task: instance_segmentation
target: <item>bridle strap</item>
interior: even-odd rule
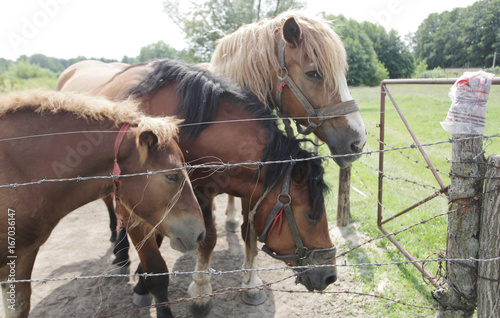
[[[271,229],[276,217],[283,211],[288,222],[290,230],[296,246],[296,250],[295,254],[285,255],[279,255],[272,251],[268,246],[264,244],[262,250],[274,258],[283,261],[296,261],[299,266],[311,264],[320,261],[326,261],[335,257],[336,253],[336,248],[319,249],[311,250],[305,247],[299,233],[297,225],[295,221],[291,207],[292,200],[290,194],[292,165],[287,170],[282,186],[281,193],[278,195],[276,204],[268,217],[262,233],[258,238],[259,241],[265,243]],[[268,188],[259,199],[257,203],[249,214],[249,219],[253,224],[257,208],[269,192]],[[286,201],[281,200],[284,197]]]
[[[278,60],[280,69],[277,72],[277,76],[278,82],[277,86],[276,101],[275,107],[279,116],[284,119],[282,103],[282,93],[285,86],[288,86],[289,88],[306,111],[308,115],[308,126],[304,129],[296,122],[297,129],[300,134],[306,135],[312,132],[326,119],[330,117],[334,117],[346,115],[353,112],[359,111],[359,107],[354,100],[351,100],[324,107],[318,109],[314,108],[289,75],[285,59],[285,49],[286,43],[281,35],[278,48]],[[284,120],[285,128],[289,137],[291,128],[289,120]],[[319,123],[313,122],[310,119],[315,119],[319,121]]]
[[[290,204],[291,204],[290,190],[291,182],[291,174],[292,166],[288,168],[283,182],[282,187],[281,193],[277,196],[277,202],[267,219],[266,224],[262,233],[257,239],[261,242],[265,242],[269,233],[271,227],[281,210],[283,210],[286,218],[287,218],[292,236],[295,242],[297,249],[297,253],[304,253],[307,249],[303,244],[294,218]],[[281,198],[285,198],[286,202],[282,201]]]
[[[119,228],[122,224],[122,220],[120,206],[118,203],[120,201],[118,193],[118,186],[120,182],[119,178],[121,171],[120,167],[118,163],[118,156],[120,147],[126,133],[130,125],[127,121],[122,126],[119,131],[115,141],[114,150],[114,158],[113,171],[112,173],[114,177],[113,181],[113,187],[114,197],[117,203],[117,208],[119,216],[119,223],[116,228]]]

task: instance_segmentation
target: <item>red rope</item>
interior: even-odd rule
[[[268,233],[270,234],[276,224],[277,220],[278,222],[279,220],[278,229],[276,236],[279,236],[281,230],[283,215],[283,208],[284,210],[283,206],[280,211],[275,217],[273,222]]]
[[[284,87],[286,86],[286,82],[282,81],[280,84],[279,89],[280,92],[283,92]]]

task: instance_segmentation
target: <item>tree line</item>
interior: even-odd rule
[[[412,43],[416,59],[420,61],[426,61],[428,68],[443,67],[492,67],[495,51],[500,57],[500,0],[481,0],[465,8],[458,8],[438,14],[434,13],[429,15],[421,24],[412,39]]]
[[[440,67],[490,67],[497,51],[497,63],[500,62],[500,0],[481,0],[466,8],[458,8],[440,13],[432,13],[421,23],[416,32],[405,36],[406,42],[402,40],[395,30],[386,31],[384,27],[370,22],[358,22],[340,15],[330,15],[325,17],[332,22],[332,27],[342,38],[347,52],[349,65],[348,82],[350,86],[377,86],[384,78],[401,78],[434,76]],[[194,63],[209,61],[218,39],[245,24],[251,23],[266,17],[270,18],[290,8],[301,9],[306,5],[298,0],[208,0],[190,9],[182,11],[177,0],[164,1],[165,13],[184,31],[189,49],[178,50],[162,41],[143,47],[137,57],[124,56],[120,62],[132,64],[140,63],[156,58],[182,59]],[[0,58],[0,86],[5,79],[14,77],[25,78],[41,76],[56,76],[63,70],[70,65],[86,58],[82,56],[68,60],[49,57],[42,54],[36,54],[31,56],[22,56],[15,62]],[[115,60],[101,58],[100,60],[110,62]],[[426,74],[424,71],[435,70]]]

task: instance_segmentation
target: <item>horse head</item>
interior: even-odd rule
[[[199,243],[204,237],[205,233],[204,222],[201,211],[194,195],[185,167],[184,157],[174,138],[176,134],[176,128],[172,128],[173,123],[166,123],[167,118],[156,118],[152,125],[140,125],[134,130],[136,134],[135,150],[136,154],[133,158],[120,164],[123,174],[133,174],[139,172],[160,170],[164,172],[131,177],[121,178],[118,188],[118,195],[121,205],[131,212],[132,220],[130,227],[141,221],[146,221],[162,234],[169,237],[172,248],[184,252],[196,249]],[[152,122],[149,118],[147,122]]]
[[[311,265],[335,265],[335,248],[331,240],[329,233],[323,195],[327,187],[323,180],[323,170],[319,159],[307,160],[311,155],[301,157],[306,160],[297,162],[287,168],[279,185],[264,193],[254,207],[253,214],[255,230],[259,240],[265,243],[263,250],[271,256],[286,263],[291,266],[296,267],[299,272],[297,282],[302,284],[309,290],[322,290],[337,280],[337,272],[335,267],[313,267],[305,270],[304,266]]]
[[[337,164],[343,168],[358,159],[366,141],[366,130],[358,108],[349,91],[346,80],[347,59],[345,49],[340,38],[324,20],[314,17],[309,17],[297,11],[287,11],[272,19],[267,19],[245,26],[219,40],[211,60],[210,70],[227,76],[242,86],[247,88],[257,95],[260,101],[269,107],[277,109],[285,117],[291,118],[304,128],[298,126],[299,132],[307,134],[312,132],[328,145],[332,154],[342,156],[334,158]]]
[[[278,103],[289,117],[296,118],[297,123],[305,127],[305,133],[314,132],[316,136],[328,145],[333,155],[350,155],[335,158],[336,163],[343,168],[358,159],[366,141],[366,134],[365,127],[357,106],[351,96],[347,86],[345,71],[347,67],[345,50],[338,36],[328,27],[321,24],[319,20],[291,16],[285,20],[281,29],[281,35],[276,39],[278,50],[279,67],[276,77],[275,96],[282,98]]]

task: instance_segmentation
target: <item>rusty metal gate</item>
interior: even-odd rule
[[[438,283],[408,251],[382,226],[419,206],[437,197],[442,194],[447,194],[449,187],[444,184],[419,141],[390,92],[387,85],[392,84],[427,84],[450,85],[456,83],[456,78],[448,79],[390,79],[384,80],[381,84],[380,121],[380,133],[378,186],[378,198],[377,221],[377,225],[379,229],[412,263],[435,287],[440,287]],[[384,135],[385,131],[386,95],[391,100],[392,104],[406,127],[422,156],[435,178],[439,186],[439,190],[429,196],[396,214],[384,220],[382,213],[384,168]],[[494,77],[492,84],[495,85],[500,84],[500,78]]]

